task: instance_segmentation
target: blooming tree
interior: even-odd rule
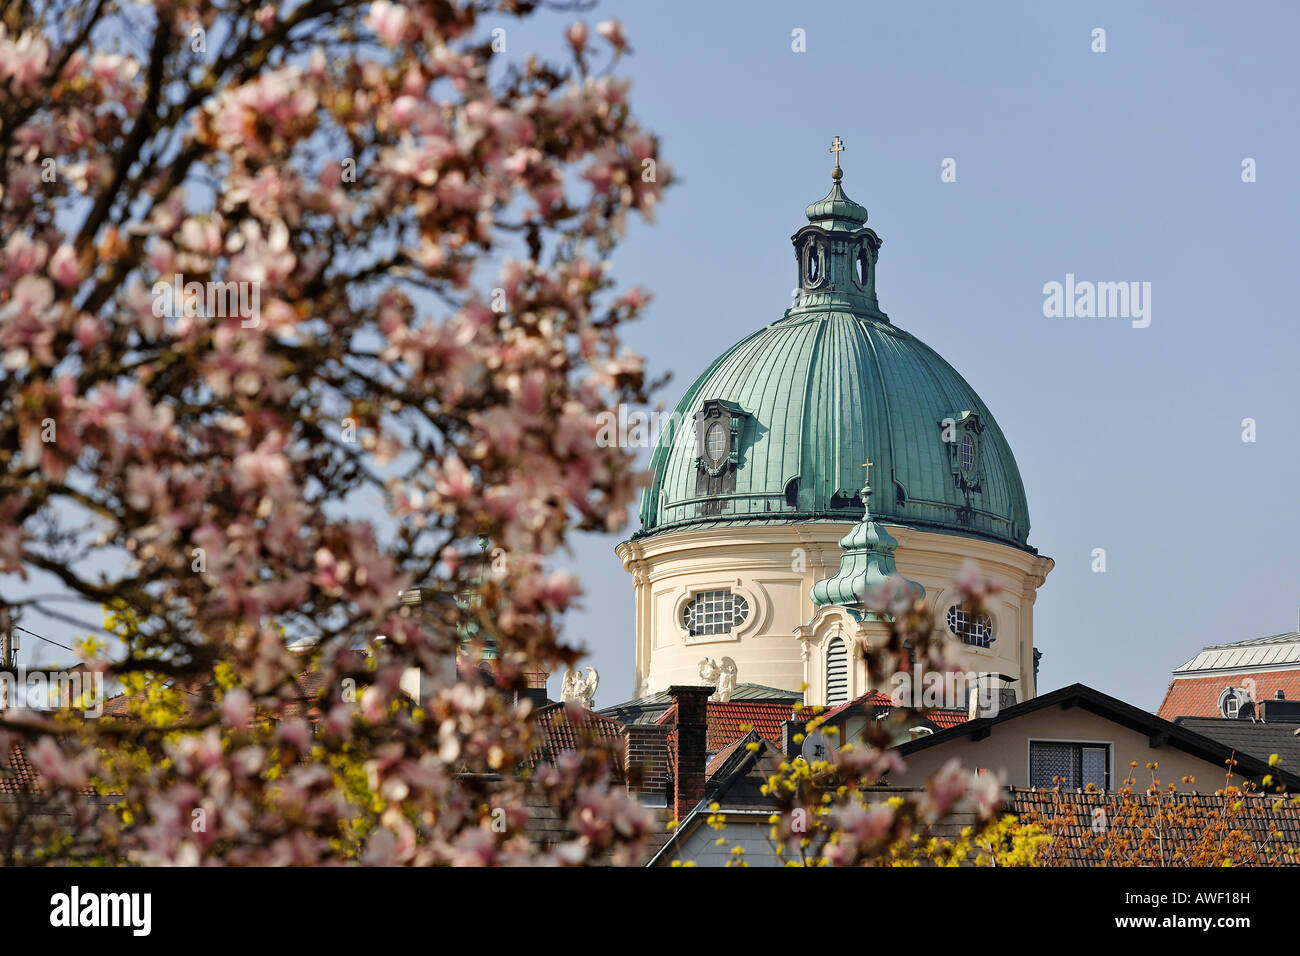
[[[68,597],[110,610],[117,640],[92,646],[90,664],[123,680],[138,700],[132,719],[75,722],[8,710],[0,750],[22,740],[51,802],[63,801],[75,824],[41,839],[47,858],[229,863],[486,863],[527,859],[538,852],[521,835],[529,792],[565,809],[573,838],[545,852],[564,863],[631,851],[649,823],[594,756],[580,755],[525,779],[513,773],[530,744],[526,705],[501,692],[577,656],[557,639],[556,620],[580,593],[576,579],[543,566],[574,530],[617,530],[639,485],[630,451],[596,443],[601,411],[647,398],[641,361],[621,350],[618,331],[646,302],[639,290],[617,293],[605,259],[632,212],[649,219],[671,174],[628,106],[629,83],[612,72],[627,44],[617,23],[569,27],[564,65],[502,52],[537,2],[301,0],[285,4],[208,0],[0,3],[0,566],[8,608],[68,617]],[[467,633],[490,637],[498,650],[497,689],[447,673]],[[308,639],[325,692],[314,731],[305,720],[299,639]],[[434,688],[425,701],[408,706],[398,684],[415,667]],[[423,589],[417,614],[397,600],[411,586]]]

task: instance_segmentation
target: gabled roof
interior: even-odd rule
[[[1082,684],[1076,683],[1001,710],[994,716],[977,718],[948,729],[901,744],[897,749],[902,756],[965,737],[980,739],[996,725],[1051,708],[1077,706],[1089,712],[1156,739],[1163,745],[1173,747],[1218,766],[1225,766],[1230,758],[1236,761],[1235,774],[1255,781],[1269,774],[1292,792],[1300,792],[1300,776],[1294,771],[1268,767],[1267,760],[1240,751],[1191,729],[1171,722]]]
[[[711,803],[718,803],[721,811],[729,815],[755,815],[764,820],[773,806],[773,799],[762,792],[762,787],[787,759],[779,747],[752,731],[733,743],[711,761],[704,800],[687,815],[674,830],[668,841],[649,862],[647,866],[655,866],[671,858],[673,851],[695,830],[702,825],[711,812],[708,808]]]

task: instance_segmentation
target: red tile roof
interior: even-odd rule
[[[925,718],[942,729],[947,729],[969,721],[968,711],[956,710],[933,710],[925,713]]]
[[[1300,865],[1300,855],[1293,849],[1300,845],[1300,808],[1288,798],[1259,794],[1230,796],[1181,792],[1160,794],[1158,808],[1150,796],[1138,793],[1132,799],[1140,818],[1127,817],[1118,793],[1010,788],[1006,807],[1024,823],[1037,823],[1050,839],[1037,855],[1038,866],[1189,865],[1200,854],[1226,853],[1236,864]],[[1093,811],[1103,808],[1108,833],[1093,832]],[[1228,830],[1236,831],[1239,835],[1224,842]],[[1152,826],[1157,817],[1164,825]]]
[[[1176,677],[1171,683],[1157,713],[1161,718],[1171,721],[1180,716],[1222,717],[1217,705],[1220,694],[1228,687],[1250,686],[1246,681],[1253,681],[1256,701],[1272,699],[1278,689],[1283,691],[1288,700],[1300,699],[1300,670],[1226,674],[1206,677]]]
[[[824,715],[826,722],[831,723],[838,717],[856,708],[884,708],[889,709],[902,707],[902,702],[876,690],[872,690],[852,700],[834,707]],[[969,713],[959,709],[936,709],[924,712],[921,716],[940,729],[947,729],[969,721]]]
[[[780,746],[782,739],[782,723],[794,715],[792,704],[758,700],[721,702],[709,701],[707,705],[707,729],[706,750],[711,753],[717,753],[745,735],[751,727],[763,738]],[[677,717],[676,703],[654,722],[675,726]]]
[[[28,760],[22,747],[18,744],[12,744],[7,761],[0,758],[0,794],[15,794],[41,791],[38,773]]]
[[[571,707],[562,702],[544,705],[534,713],[533,721],[538,740],[529,758],[529,766],[551,761],[562,752],[581,749],[588,740],[611,745],[610,763],[617,776],[622,777],[622,744],[624,727],[620,722],[580,707]]]
[[[0,795],[12,795],[25,793],[40,794],[45,793],[40,774],[27,757],[24,747],[18,743],[11,744],[8,759],[0,758]],[[84,795],[94,795],[97,791],[91,786],[85,786],[79,792]]]
[[[871,690],[866,693],[845,703],[837,705],[823,715],[827,723],[833,722],[836,717],[849,710],[860,706],[883,707],[898,707],[902,706],[901,702],[877,690]]]
[[[705,773],[706,779],[711,778],[714,774],[722,765],[745,741],[748,734],[737,739],[715,754],[708,762]]]

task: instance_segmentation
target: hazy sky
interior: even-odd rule
[[[1012,445],[1029,497],[1032,545],[1057,562],[1035,605],[1043,691],[1078,680],[1151,710],[1158,706],[1173,669],[1208,644],[1295,630],[1299,605],[1300,338],[1293,292],[1300,134],[1295,47],[1300,13],[1280,4],[1061,4],[667,3],[605,2],[589,17],[622,19],[636,54],[626,63],[635,110],[664,137],[664,155],[680,175],[654,227],[635,225],[614,259],[618,277],[653,291],[654,305],[627,338],[657,371],[675,375],[660,398],[669,408],[709,361],[744,335],[781,317],[796,279],[790,235],[805,222],[802,209],[829,188],[829,140],[842,136],[846,189],[885,241],[878,272],[879,301],[894,321],[942,353],[986,400]],[[570,616],[565,634],[589,648],[602,677],[598,707],[630,697],[633,677],[633,594],[609,538],[587,538],[566,561],[590,587],[584,612]],[[1045,318],[1043,286],[1069,273],[1081,280],[1151,282],[1151,325],[1137,330],[1125,319]],[[563,14],[542,17],[512,48],[557,49]],[[956,160],[957,182],[940,182],[944,159]],[[1090,570],[1097,547],[1106,548],[1107,573]],[[1257,183],[1242,183],[1242,161],[1257,163]],[[1244,418],[1257,422],[1257,442],[1242,442]],[[806,53],[791,52],[794,29],[806,31]],[[1106,53],[1091,52],[1097,27],[1105,29]]]

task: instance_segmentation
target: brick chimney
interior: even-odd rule
[[[672,778],[669,751],[670,726],[657,724],[630,724],[626,726],[625,777],[630,788],[634,787],[637,798],[644,805],[655,807],[667,807],[671,801],[670,783]]]
[[[782,721],[782,751],[786,757],[792,759],[802,754],[802,743],[795,743],[794,736],[801,734],[806,734],[806,726],[807,720],[800,717],[796,717]]]
[[[705,782],[707,730],[707,701],[716,689],[710,686],[686,686],[674,685],[667,690],[676,705],[677,719],[674,749],[676,772],[673,807],[675,819],[680,821],[705,798]]]

